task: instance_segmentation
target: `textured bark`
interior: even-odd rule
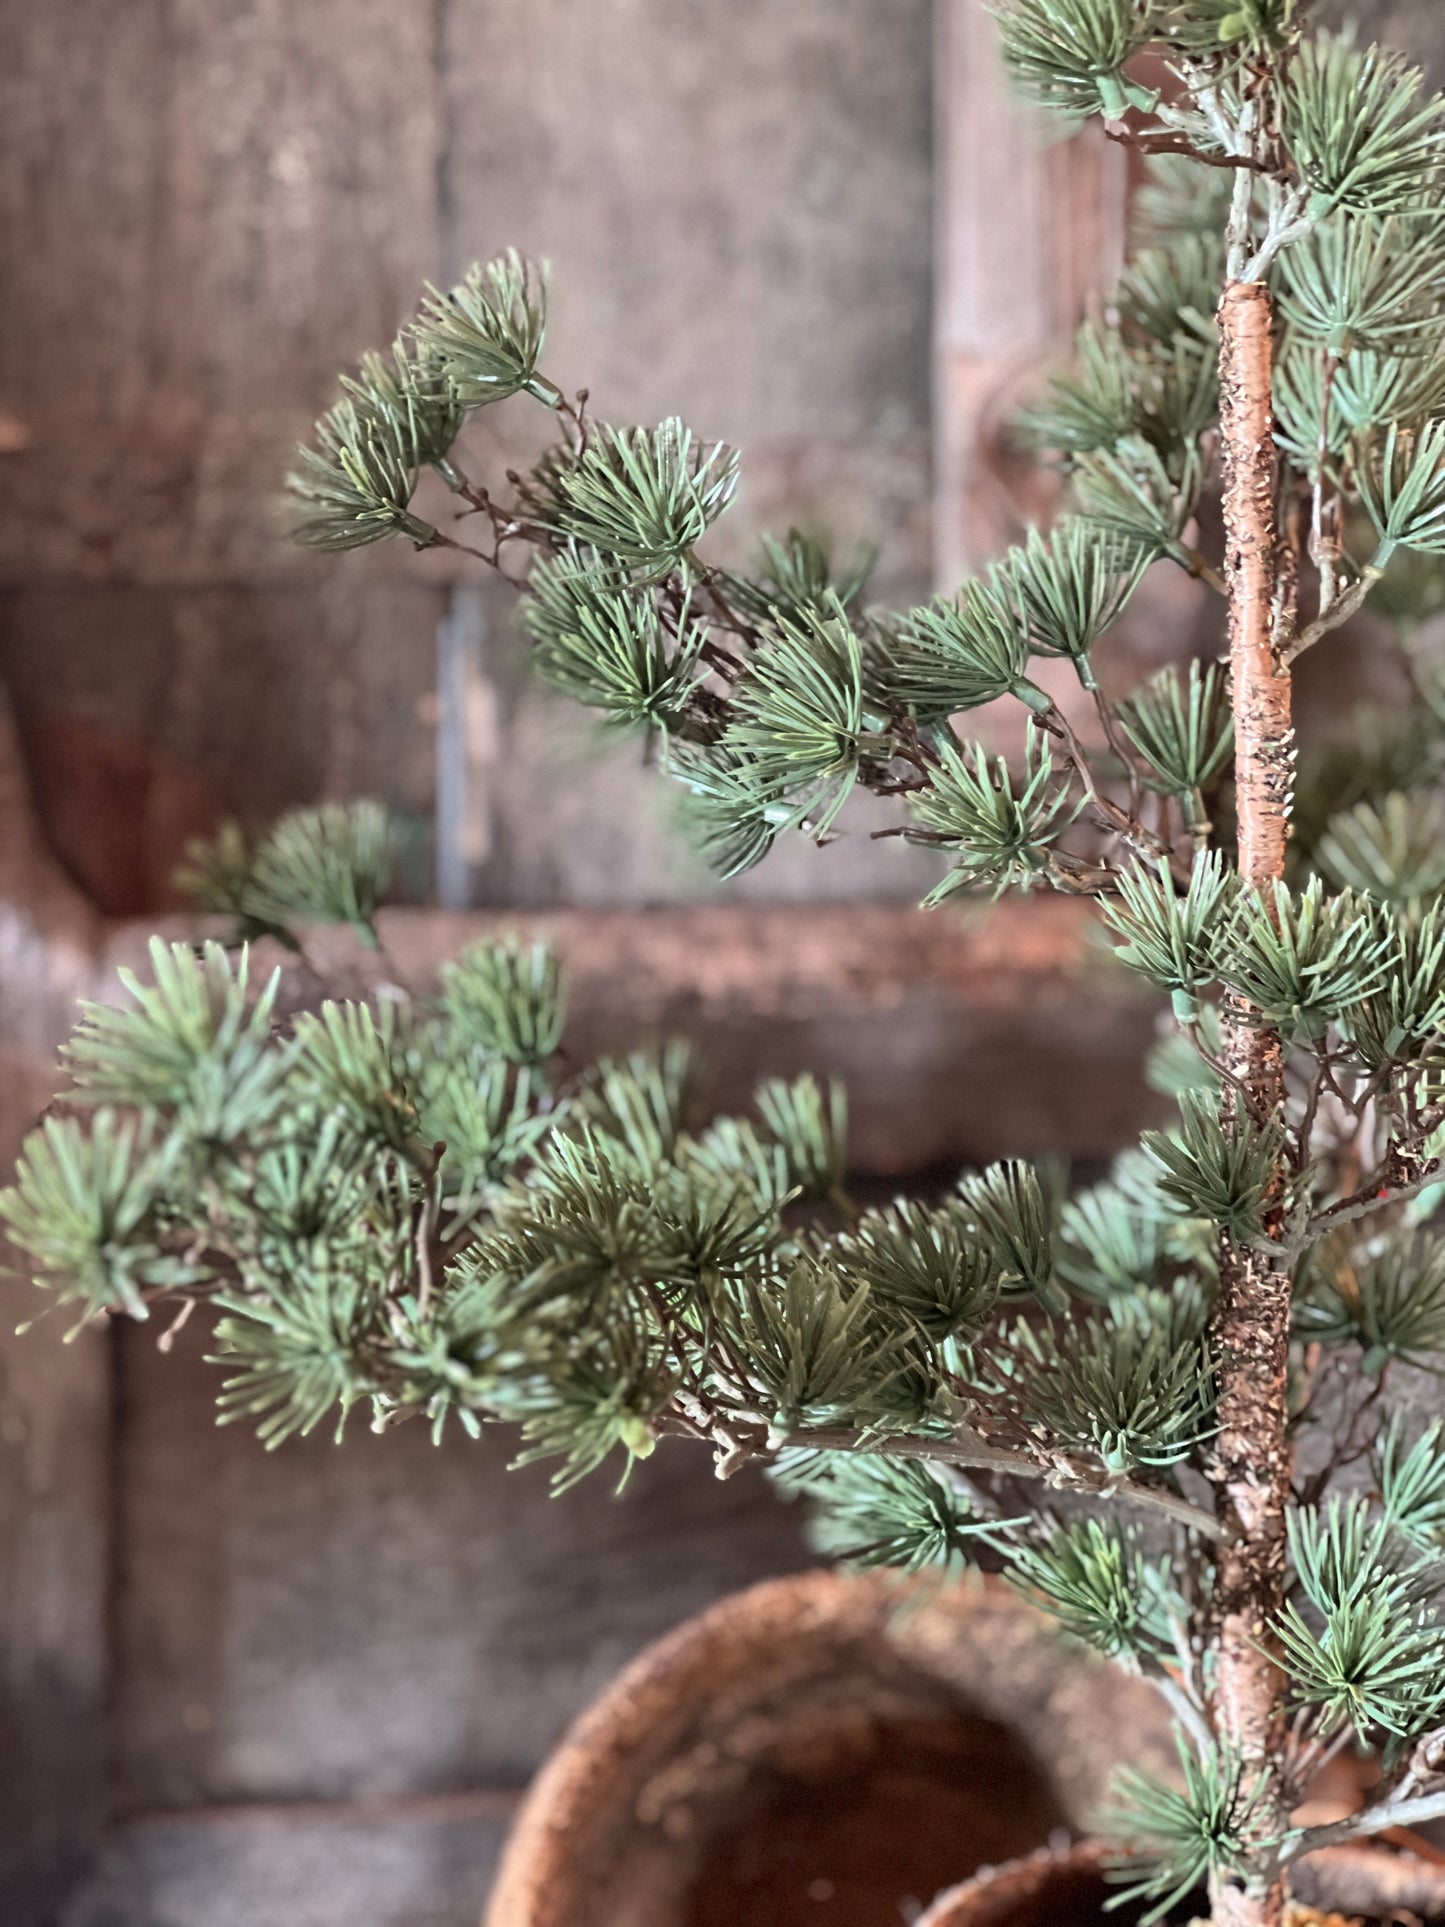
[[[1294,764],[1289,673],[1276,667],[1273,645],[1276,568],[1275,467],[1271,407],[1273,305],[1266,289],[1258,284],[1230,283],[1220,305],[1222,430],[1225,467],[1226,570],[1230,601],[1230,644],[1236,736],[1235,776],[1240,877],[1259,887],[1282,876],[1288,835]]]
[[[1216,1726],[1220,1737],[1249,1767],[1268,1771],[1281,1737],[1283,1682],[1265,1631],[1282,1606],[1290,1456],[1286,1433],[1290,1279],[1264,1255],[1226,1239],[1221,1256],[1221,1291],[1216,1323],[1220,1423],[1214,1471],[1217,1509],[1224,1531],[1215,1592]],[[1273,646],[1276,587],[1275,469],[1271,406],[1272,303],[1264,287],[1231,282],[1220,305],[1221,399],[1240,875],[1247,884],[1266,890],[1283,874],[1289,820],[1293,761],[1289,673],[1277,667]],[[1277,1114],[1284,1100],[1280,1041],[1238,1004],[1226,1011],[1226,1062],[1257,1117]],[[1271,1927],[1283,1917],[1283,1888],[1262,1878],[1248,1887],[1223,1884],[1214,1897],[1219,1927]],[[1261,1837],[1275,1830],[1280,1802],[1264,1799],[1257,1815]],[[1232,1086],[1230,1104],[1246,1102]]]

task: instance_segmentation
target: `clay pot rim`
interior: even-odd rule
[[[937,1590],[936,1583],[901,1581],[896,1574],[848,1574],[825,1568],[814,1568],[759,1583],[722,1597],[646,1647],[568,1727],[531,1784],[505,1844],[482,1927],[513,1927],[532,1920],[536,1894],[576,1857],[578,1843],[598,1821],[600,1776],[610,1776],[615,1758],[655,1747],[661,1736],[684,1726],[691,1709],[720,1679],[738,1676],[741,1662],[766,1645],[796,1649],[818,1630],[834,1651],[872,1634],[913,1592]],[[982,1600],[1005,1590],[997,1581],[973,1575],[965,1583]]]
[[[597,1806],[595,1777],[608,1757],[655,1743],[663,1722],[694,1702],[702,1690],[732,1671],[731,1660],[770,1637],[794,1642],[811,1627],[827,1627],[835,1644],[850,1634],[862,1637],[878,1623],[885,1596],[899,1590],[880,1579],[816,1568],[759,1583],[723,1597],[644,1648],[568,1726],[532,1783],[506,1843],[483,1927],[511,1927],[528,1916],[523,1904],[539,1863],[563,1852],[563,1838],[572,1838],[593,1819]]]
[[[978,1868],[967,1880],[940,1893],[917,1922],[915,1927],[974,1927],[977,1918],[992,1923],[995,1914],[977,1915],[978,1904],[999,1898],[1000,1890],[1019,1903],[1036,1897],[1052,1877],[1064,1872],[1100,1872],[1110,1850],[1103,1840],[1085,1838],[1064,1847],[1045,1846],[1028,1855],[995,1866]]]

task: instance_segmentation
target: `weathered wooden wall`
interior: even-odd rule
[[[885,584],[921,586],[928,556],[929,101],[927,0],[743,0],[726,10],[654,0],[436,0],[401,8],[370,0],[59,1],[6,22],[0,214],[10,272],[0,325],[0,414],[26,433],[0,460],[0,661],[43,829],[87,897],[111,915],[156,907],[183,839],[230,810],[257,817],[317,795],[380,791],[415,828],[411,883],[427,881],[437,628],[452,589],[444,566],[394,550],[329,562],[299,556],[278,540],[273,496],[290,448],[358,350],[387,339],[421,283],[514,240],[553,258],[556,367],[621,418],[679,410],[750,450],[732,544],[763,520],[803,518],[885,537]],[[641,1640],[723,1588],[799,1559],[795,1523],[755,1489],[716,1487],[702,1462],[663,1466],[621,1507],[594,1488],[551,1510],[532,1481],[505,1481],[495,1453],[422,1452],[366,1439],[263,1459],[244,1437],[212,1433],[205,1367],[127,1345],[116,1377],[99,1342],[63,1350],[49,1331],[4,1344],[2,1834],[0,1916],[20,1927],[47,1919],[96,1830],[109,1749],[111,1803],[163,1815],[127,1828],[77,1917],[99,1923],[462,1920],[475,1913],[506,1800],[571,1712]],[[483,591],[486,651],[470,714],[480,894],[492,901],[615,903],[701,893],[648,782],[525,689],[500,599]],[[17,1132],[40,1106],[69,997],[91,980],[83,943],[68,979],[24,917],[5,932],[6,1115]],[[782,895],[914,891],[912,867],[864,841],[764,884]],[[404,1801],[383,1820],[315,1806],[370,1784]],[[237,1821],[235,1804],[280,1800],[302,1809]],[[20,1287],[5,1287],[6,1323],[33,1309]],[[106,1639],[120,1684],[104,1724]]]
[[[44,829],[91,900],[114,913],[156,906],[183,837],[229,810],[258,815],[321,793],[384,792],[414,826],[413,884],[427,876],[437,626],[454,591],[441,560],[389,551],[328,563],[297,557],[278,540],[270,501],[290,443],[329,396],[336,367],[392,330],[420,282],[515,239],[554,260],[556,368],[620,417],[677,410],[747,448],[746,492],[721,539],[796,516],[883,536],[882,592],[909,595],[927,581],[930,546],[930,86],[959,115],[998,92],[975,38],[934,70],[929,35],[973,16],[965,0],[421,0],[403,8],[373,0],[52,0],[11,16],[0,80],[0,224],[11,269],[0,321],[0,414],[28,428],[28,446],[0,454],[0,677],[12,693]],[[40,1334],[0,1341],[0,1918],[19,1927],[53,1921],[109,1803],[120,1820],[66,1927],[456,1927],[473,1919],[512,1797],[568,1715],[639,1642],[719,1590],[801,1558],[794,1520],[753,1487],[714,1485],[704,1464],[660,1460],[619,1505],[595,1484],[554,1507],[488,1449],[397,1437],[295,1445],[268,1459],[241,1433],[213,1433],[198,1333],[168,1361],[133,1333],[117,1353]],[[1088,973],[932,962],[937,935],[910,939],[890,1023],[907,1029],[925,1106],[902,1065],[857,1102],[874,1169],[973,1150],[1110,1147],[1137,1124],[1138,1083],[1090,1082],[1100,1062],[1137,1064],[1148,1014],[1103,996]],[[483,661],[469,701],[473,876],[484,901],[604,907],[694,897],[707,887],[669,832],[657,786],[527,689],[499,597],[482,590]],[[72,996],[94,981],[97,933],[85,900],[57,884],[30,836],[0,838],[0,1073],[8,1144],[36,1110]],[[592,954],[598,1036],[619,1044],[664,1013],[735,1052],[842,1063],[882,1021],[878,987],[808,1016],[808,961],[838,928],[819,915],[769,1010],[676,989],[642,1017]],[[738,891],[792,899],[915,894],[918,872],[894,847],[856,839],[820,857],[800,847]],[[1100,264],[1075,253],[1050,282],[1050,247],[1031,235],[1030,346],[1051,336]],[[945,354],[1009,361],[1009,312],[981,299],[976,277],[937,338]],[[1012,1111],[994,1096],[1027,1035],[1092,1044],[1052,1085],[1015,1080]],[[1375,8],[1418,51],[1440,36],[1429,0]],[[977,216],[982,162],[1029,149],[977,145],[948,178]],[[956,367],[968,408],[998,411],[991,372]],[[942,472],[947,514],[968,511],[967,462]],[[703,917],[690,936],[717,979],[721,945]],[[21,1287],[4,1288],[3,1324],[32,1309]],[[966,555],[975,539],[960,519],[939,555]],[[1040,173],[1003,184],[1037,207]],[[880,923],[845,931],[860,958]]]
[[[413,883],[426,885],[436,633],[448,590],[445,560],[393,548],[331,561],[299,556],[281,541],[274,496],[291,447],[359,350],[388,340],[426,280],[514,242],[553,261],[556,318],[548,364],[620,420],[677,412],[748,449],[746,493],[722,541],[735,549],[760,521],[800,519],[884,538],[884,586],[922,582],[928,542],[929,115],[926,0],[750,0],[714,9],[648,0],[437,0],[400,8],[374,0],[59,1],[15,19],[1,89],[7,157],[0,212],[13,270],[0,323],[0,410],[28,430],[28,446],[0,458],[0,672],[13,695],[43,821],[73,874],[112,913],[156,908],[184,837],[229,811],[256,818],[322,793],[382,792],[416,828]],[[478,885],[490,901],[650,901],[707,887],[669,832],[655,785],[521,685],[505,593],[486,595],[488,666],[473,721],[483,737],[478,811],[489,827]],[[901,868],[864,841],[828,861],[774,870],[760,887],[775,894],[867,893]],[[526,402],[475,432],[480,461],[527,438]]]

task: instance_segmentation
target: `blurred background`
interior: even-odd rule
[[[1118,265],[1126,228],[1126,169],[1102,139],[1044,145],[1004,99],[978,0],[203,0],[0,0],[0,233],[0,1116],[6,1157],[53,1089],[52,1057],[74,1009],[174,906],[169,879],[188,837],[323,797],[382,796],[402,822],[405,862],[395,941],[421,975],[478,928],[520,923],[555,935],[572,961],[578,1055],[680,1028],[711,1050],[725,1099],[766,1071],[814,1067],[848,1076],[861,1178],[883,1184],[1014,1151],[1104,1158],[1148,1117],[1137,1074],[1153,1013],[1094,970],[1074,907],[1057,900],[932,921],[914,914],[924,861],[855,832],[819,855],[802,843],[726,889],[711,882],[676,833],[664,786],[528,682],[505,587],[395,545],[324,560],[287,548],[274,503],[290,451],[361,350],[388,342],[420,290],[511,244],[551,261],[550,371],[609,420],[685,419],[744,450],[744,487],[711,552],[738,559],[759,529],[793,523],[878,547],[877,599],[917,600],[1007,539],[1036,504],[1003,447],[1008,412]],[[728,1588],[808,1562],[794,1518],[746,1477],[722,1486],[683,1454],[660,1454],[618,1503],[597,1482],[549,1504],[545,1469],[505,1477],[505,1447],[400,1435],[291,1443],[270,1458],[241,1433],[217,1433],[201,1334],[161,1358],[148,1334],[11,1337],[27,1288],[5,1285],[0,1360],[0,1913],[8,1927],[449,1926],[475,1919],[515,1798],[572,1716],[644,1642]],[[1120,649],[1152,662],[1199,619],[1185,583],[1145,601]],[[1369,27],[1427,60],[1445,48],[1432,0],[1360,8]],[[506,412],[472,432],[493,474],[525,447]],[[1344,643],[1317,674],[1344,686],[1358,673]]]

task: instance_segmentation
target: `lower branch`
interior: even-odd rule
[[[788,1449],[871,1453],[887,1457],[930,1461],[961,1470],[995,1472],[1107,1498],[1115,1498],[1161,1513],[1176,1523],[1213,1540],[1220,1536],[1220,1525],[1211,1513],[1176,1493],[1128,1479],[1114,1479],[1099,1467],[1059,1453],[1043,1459],[992,1443],[967,1428],[941,1437],[898,1434],[875,1434],[840,1427],[807,1429],[791,1434],[785,1442]],[[764,1438],[739,1443],[734,1427],[726,1441],[730,1456],[718,1469],[726,1477],[748,1457],[766,1461],[776,1454]],[[689,1436],[701,1436],[689,1427]]]
[[[1418,1826],[1445,1817],[1445,1788],[1433,1792],[1396,1797],[1351,1815],[1340,1821],[1307,1829],[1295,1836],[1282,1853],[1286,1864],[1307,1854],[1352,1840],[1377,1835],[1395,1828]]]

